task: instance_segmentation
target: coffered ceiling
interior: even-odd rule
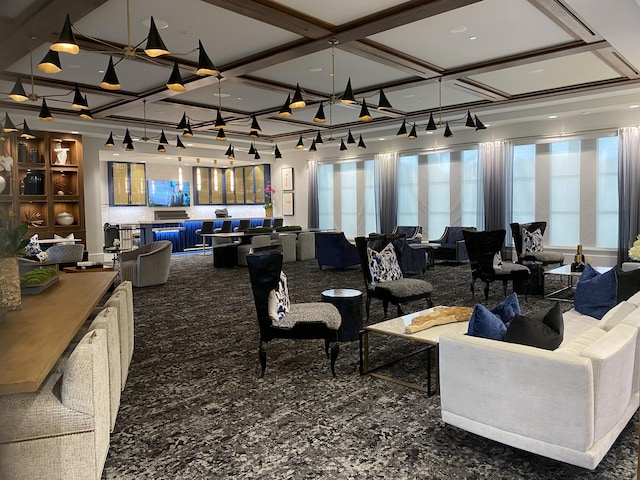
[[[82,0],[28,0],[0,3],[0,110],[38,115],[42,99],[17,103],[7,97],[19,75],[27,91],[45,97],[55,120],[84,122],[70,106],[76,83],[87,98],[95,121],[89,123],[121,135],[127,127],[139,132],[148,127],[151,139],[161,128],[175,141],[176,126],[185,112],[196,137],[215,143],[216,132],[213,127],[218,107],[227,123],[225,131],[229,141],[248,141],[252,114],[256,116],[262,130],[259,141],[292,147],[301,135],[309,144],[319,131],[325,137],[343,138],[350,128],[354,135],[395,134],[403,120],[424,130],[430,113],[460,129],[468,110],[487,124],[534,118],[542,114],[625,108],[636,97],[640,102],[640,6],[633,0],[440,0],[424,1],[356,0],[352,1],[256,0]],[[69,12],[81,50],[78,55],[60,53],[62,72],[48,75],[35,69],[60,31]],[[124,58],[121,53],[126,45],[144,45],[152,15],[170,54],[150,60],[145,54]],[[221,73],[221,78],[196,75],[198,40]],[[298,83],[308,105],[287,118],[277,115],[288,96],[293,94]],[[110,92],[99,87],[111,54],[122,89]],[[166,88],[174,61],[178,62],[186,91],[180,94]],[[332,96],[342,94],[349,78],[359,105],[331,103]],[[376,109],[382,87],[393,108],[382,112]],[[357,119],[364,99],[374,119],[367,123]],[[321,101],[328,121],[320,125],[312,120]],[[332,56],[331,39],[338,40]]]

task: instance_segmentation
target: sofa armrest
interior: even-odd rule
[[[439,341],[440,388],[443,420],[477,434],[513,445],[513,436],[554,444],[581,451],[589,449],[593,442],[593,431],[594,391],[591,361],[587,358],[525,346],[464,335],[442,335]]]

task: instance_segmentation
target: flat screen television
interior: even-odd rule
[[[190,183],[187,181],[183,182],[182,189],[180,189],[179,182],[172,180],[148,180],[148,206],[153,207],[163,206],[166,207],[186,207],[190,206]]]

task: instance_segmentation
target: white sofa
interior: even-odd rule
[[[638,408],[640,392],[640,293],[611,309],[600,321],[571,310],[563,314],[565,329],[563,343],[555,351],[464,335],[445,334],[439,338],[439,354],[441,411],[444,422],[484,437],[533,453],[589,469],[595,469]]]

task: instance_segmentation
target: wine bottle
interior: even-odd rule
[[[571,272],[580,272],[584,270],[585,266],[585,257],[582,252],[582,245],[577,245],[577,252],[574,256],[574,260],[571,265]]]

